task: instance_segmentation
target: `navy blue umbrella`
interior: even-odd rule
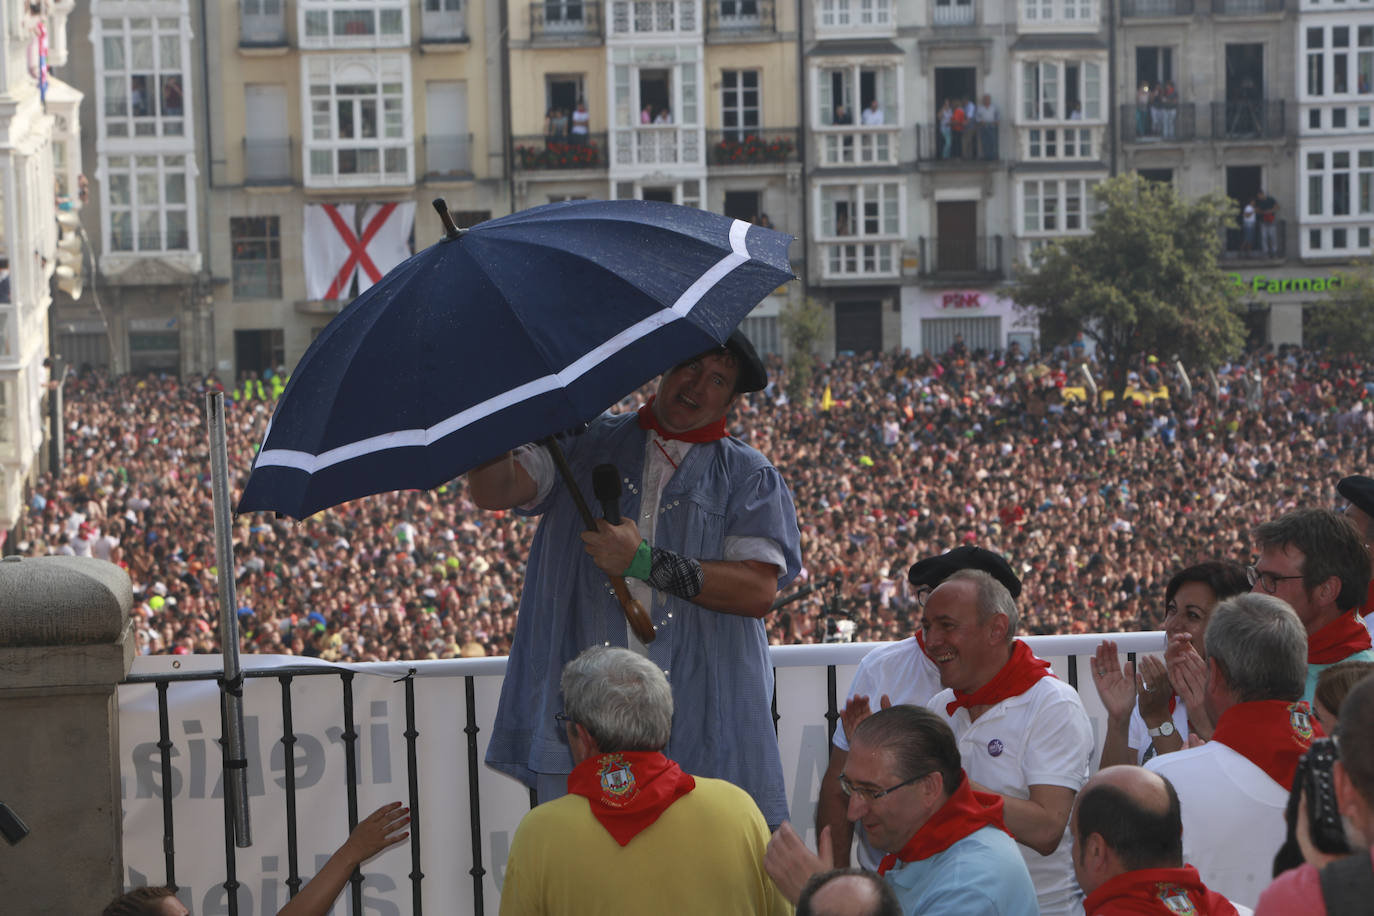
[[[294,371],[272,418],[237,511],[269,510],[300,519],[354,498],[391,490],[433,488],[520,444],[580,425],[665,369],[721,343],[764,296],[792,278],[787,254],[791,236],[697,209],[647,201],[569,201],[543,206],[459,230],[404,262],[345,308],[313,342]]]

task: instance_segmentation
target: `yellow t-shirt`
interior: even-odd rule
[[[792,908],[764,870],[762,862],[769,835],[765,820],[750,796],[729,782],[697,776],[695,788],[670,806],[657,820],[622,848],[591,813],[588,799],[572,794],[538,806],[524,817],[515,835],[505,873],[500,903],[501,916],[587,916],[610,913],[742,914],[791,914]]]

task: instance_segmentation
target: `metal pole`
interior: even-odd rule
[[[223,678],[221,682],[221,698],[225,724],[224,769],[226,791],[234,816],[235,843],[240,849],[251,846],[242,700],[243,675],[240,667],[232,537],[232,523],[228,481],[227,454],[223,393],[218,390],[206,393],[206,412],[210,433],[210,452],[220,607],[220,637],[223,654]]]

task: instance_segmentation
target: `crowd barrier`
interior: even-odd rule
[[[274,914],[346,838],[351,825],[385,802],[400,800],[412,807],[412,838],[368,862],[345,890],[332,912],[359,914],[495,914],[514,828],[535,799],[522,784],[481,765],[505,669],[505,658],[338,665],[287,656],[244,656],[244,704],[252,844],[237,848],[222,788],[219,656],[140,657],[119,692],[125,878],[127,885],[172,884],[196,916]],[[774,708],[791,820],[813,846],[815,805],[839,712],[859,661],[880,643],[772,647],[776,678]],[[1123,653],[1162,652],[1165,636],[1157,633],[1028,637],[1035,654],[1052,661],[1056,675],[1080,690],[1100,747],[1107,720],[1089,675],[1092,656],[1103,637],[1116,639]]]

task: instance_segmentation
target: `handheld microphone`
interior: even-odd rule
[[[612,525],[618,525],[621,521],[618,503],[621,492],[621,482],[619,473],[614,464],[601,464],[593,469],[592,479],[594,495],[600,501],[605,519]]]

